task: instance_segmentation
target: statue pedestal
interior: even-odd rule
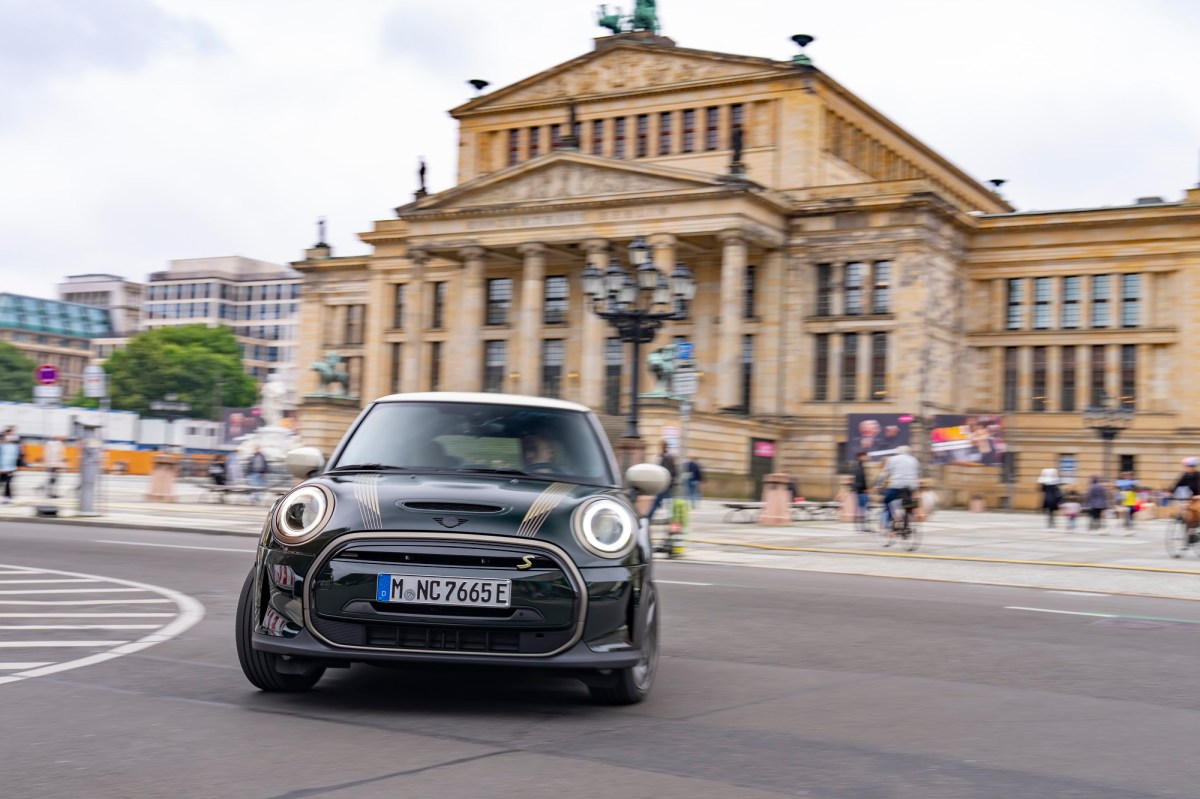
[[[361,410],[360,398],[354,397],[311,394],[304,397],[297,412],[299,417],[301,434],[306,445],[318,448],[327,460]]]

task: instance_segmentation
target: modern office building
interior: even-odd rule
[[[289,267],[238,256],[171,260],[167,269],[150,275],[146,285],[143,325],[145,329],[189,324],[222,325],[232,328],[241,346],[244,365],[247,372],[262,382],[273,371],[278,371],[294,390],[297,325],[301,275]]]
[[[50,365],[58,368],[58,384],[62,390],[62,400],[69,400],[83,388],[83,371],[90,361],[94,340],[112,338],[114,331],[109,310],[82,304],[0,293],[0,339],[14,346],[38,365]],[[31,373],[29,379],[32,384],[35,376]]]
[[[99,361],[107,359],[113,351],[124,346],[130,336],[141,330],[141,323],[144,289],[144,285],[119,276],[106,274],[83,274],[69,276],[57,286],[60,300],[107,309],[110,313],[113,329],[112,336],[94,339],[92,343],[92,359]]]
[[[630,387],[629,350],[585,302],[581,274],[589,264],[606,271],[634,239],[646,238],[661,272],[685,261],[699,282],[685,321],[671,322],[645,351],[676,341],[692,341],[701,375],[687,423],[688,447],[702,459],[714,493],[751,493],[754,479],[770,470],[791,472],[807,496],[830,496],[845,462],[859,446],[878,451],[906,440],[925,457],[946,501],[977,495],[1026,507],[1038,501],[1036,478],[1043,467],[1062,467],[1069,480],[1129,468],[1155,487],[1167,483],[1183,455],[1200,454],[1199,405],[1189,364],[1200,355],[1190,315],[1200,277],[1200,187],[1166,200],[1143,200],[1116,207],[1021,213],[803,57],[785,61],[684,48],[651,31],[598,37],[593,51],[452,109],[458,124],[458,185],[441,193],[419,193],[360,236],[372,249],[366,256],[337,257],[321,243],[294,265],[305,277],[299,360],[307,364],[334,350],[348,362],[351,394],[364,400],[399,390],[484,390],[548,395],[582,402],[615,417],[628,412]],[[679,402],[647,400],[640,432],[651,449],[682,434]],[[1109,457],[1082,409],[1094,403],[1131,411]],[[304,373],[301,392],[316,388],[316,376]]]

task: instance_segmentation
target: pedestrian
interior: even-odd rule
[[[1052,528],[1056,525],[1054,518],[1061,501],[1061,493],[1059,476],[1056,468],[1044,468],[1038,479],[1042,493],[1042,509],[1046,512],[1048,528]]]
[[[65,454],[64,436],[56,436],[49,440],[45,446],[43,457],[43,467],[47,473],[46,490],[48,498],[56,498],[57,482],[59,472],[65,470],[67,466]]]
[[[23,467],[24,463],[18,436],[14,428],[10,426],[6,429],[3,437],[0,441],[0,483],[3,487],[3,494],[0,500],[5,504],[11,504],[13,500],[12,482],[18,470]]]
[[[865,465],[868,459],[868,453],[864,450],[859,450],[857,455],[851,487],[856,496],[855,522],[859,530],[865,531],[870,499],[870,485],[866,477]]]
[[[667,441],[663,441],[661,445],[660,458],[660,465],[668,471],[670,479],[666,487],[655,498],[646,517],[652,520],[654,515],[661,503],[673,497],[677,471],[676,459],[670,451]]]
[[[1093,476],[1086,498],[1086,503],[1090,518],[1089,530],[1100,530],[1102,516],[1109,507],[1109,497],[1107,489],[1099,476]]]
[[[256,445],[254,449],[254,453],[250,459],[247,470],[249,482],[251,486],[258,488],[264,487],[266,483],[266,476],[269,468],[266,456],[261,452],[261,447]]]
[[[687,496],[692,508],[697,508],[701,497],[701,485],[704,479],[702,468],[695,454],[692,454],[685,465],[687,475],[686,482]]]
[[[918,521],[924,522],[931,518],[937,508],[940,499],[929,480],[922,480],[918,492],[918,502],[917,515]]]
[[[1123,518],[1127,536],[1132,536],[1134,532],[1134,517],[1140,508],[1138,493],[1139,483],[1133,476],[1132,472],[1123,472],[1115,484],[1120,511]]]
[[[1070,486],[1064,494],[1060,508],[1067,520],[1068,530],[1074,530],[1076,527],[1076,523],[1082,509],[1082,504],[1080,495],[1074,488],[1074,486]]]
[[[208,473],[214,485],[218,486],[222,486],[226,485],[228,470],[226,460],[226,456],[222,454],[217,454],[208,466]]]

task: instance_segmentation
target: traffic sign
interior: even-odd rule
[[[677,344],[676,347],[676,358],[679,360],[692,360],[694,356],[694,349],[693,342],[689,341],[685,341]]]
[[[40,406],[47,406],[56,405],[61,401],[62,393],[62,387],[58,385],[36,385],[34,388],[34,395],[35,403]]]
[[[35,380],[40,384],[45,386],[56,385],[58,378],[58,369],[52,365],[46,364],[38,367],[35,372]]]
[[[107,376],[105,371],[101,366],[95,365],[90,365],[84,368],[83,377],[83,388],[84,396],[92,398],[103,398],[107,393]]]
[[[696,394],[698,390],[698,373],[690,368],[677,370],[673,377],[672,393],[678,396],[690,396]]]

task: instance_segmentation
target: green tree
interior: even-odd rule
[[[33,397],[34,372],[38,365],[14,346],[5,342],[0,342],[0,401],[31,402]]]
[[[135,335],[125,349],[115,351],[104,366],[109,376],[112,408],[151,415],[150,403],[174,393],[177,400],[191,404],[191,417],[215,419],[222,407],[249,407],[257,400],[257,382],[243,371],[239,346],[231,330],[225,327],[210,328],[204,325],[186,325],[160,328]]]

